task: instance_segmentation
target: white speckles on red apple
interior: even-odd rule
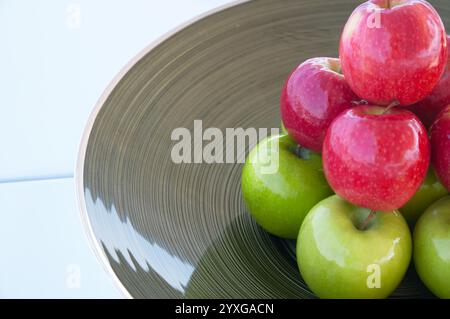
[[[372,13],[373,2],[369,1],[357,8],[352,15],[344,29],[340,44],[340,56],[343,73],[353,91],[362,98],[377,105],[387,105],[397,100],[402,105],[413,104],[423,99],[432,92],[443,73],[447,60],[447,49],[445,29],[440,17],[428,2],[420,0],[405,0],[405,6],[397,7],[380,11],[381,19],[381,24],[379,28],[371,28],[367,27],[367,21]]]
[[[323,150],[323,161],[325,174],[330,185],[337,194],[354,204],[375,210],[386,211],[397,209],[404,205],[414,194],[424,180],[429,165],[430,147],[426,130],[418,121],[417,117],[410,112],[402,110],[395,110],[388,113],[376,115],[373,106],[359,106],[345,111],[335,119],[329,128],[325,140]]]
[[[333,119],[342,111],[353,106],[355,102],[361,101],[352,91],[341,74],[339,74],[340,68],[340,63],[338,59],[328,58],[315,58],[306,61],[296,68],[288,78],[282,91],[280,104],[282,121],[290,136],[299,144],[320,154],[326,130]]]

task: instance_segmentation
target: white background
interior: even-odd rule
[[[120,298],[121,295],[105,272],[88,245],[79,217],[75,196],[73,176],[79,141],[89,114],[104,89],[124,65],[151,42],[180,24],[206,11],[226,3],[231,0],[80,0],[76,1],[58,0],[0,0],[0,134],[1,138],[0,171],[0,298]]]

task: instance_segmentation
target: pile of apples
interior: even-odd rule
[[[258,223],[271,234],[285,238],[297,239],[297,260],[301,275],[312,291],[321,298],[386,298],[393,292],[402,280],[411,263],[426,286],[439,298],[450,298],[450,63],[445,28],[437,11],[425,0],[371,0],[356,7],[342,31],[338,58],[311,58],[295,68],[288,78],[281,94],[281,113],[284,135],[267,137],[249,153],[242,174],[242,191],[247,208]],[[267,162],[279,164],[275,171],[267,172]]]

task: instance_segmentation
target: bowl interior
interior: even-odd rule
[[[262,0],[240,3],[212,14],[185,27],[151,48],[135,63],[106,94],[86,131],[85,147],[82,151],[79,178],[86,218],[100,253],[127,293],[138,298],[220,297],[263,298],[307,298],[314,297],[300,277],[295,260],[295,243],[270,236],[260,229],[247,213],[241,197],[240,182],[241,164],[175,164],[170,155],[175,142],[170,138],[176,128],[186,128],[194,135],[194,120],[201,120],[203,129],[218,128],[222,133],[228,128],[278,128],[280,123],[278,104],[280,89],[292,68],[305,59],[316,56],[337,56],[339,35],[351,11],[362,1],[338,0]],[[412,269],[392,297],[430,296]],[[448,0],[432,1],[448,26],[450,16]],[[192,152],[199,151],[198,145],[193,145]]]

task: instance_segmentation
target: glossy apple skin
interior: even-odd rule
[[[424,181],[418,190],[410,200],[402,207],[399,210],[402,214],[412,229],[421,215],[424,213],[429,206],[441,198],[445,197],[448,193],[447,189],[439,182],[433,169],[430,168]]]
[[[432,163],[436,173],[439,179],[446,188],[450,191],[450,106],[447,106],[439,115],[435,122],[432,126],[430,131],[432,152]]]
[[[407,107],[419,117],[424,125],[429,128],[433,123],[439,114],[446,106],[450,105],[450,55],[448,52],[447,64],[443,75],[434,89],[425,99],[415,104]],[[450,52],[450,37],[447,35],[447,48]]]
[[[338,196],[334,195],[320,202],[310,211],[301,227],[297,242],[297,261],[302,277],[314,293],[321,298],[386,298],[392,293],[402,280],[410,263],[412,246],[409,228],[403,217],[397,211],[378,213],[365,230],[359,230],[359,224],[369,215],[369,210],[352,205]],[[368,266],[378,264],[381,276],[379,288],[369,288],[367,284],[368,278],[373,272],[368,272]]]
[[[375,210],[386,211],[398,209],[408,202],[416,192],[424,180],[428,169],[430,157],[430,147],[426,130],[415,115],[411,112],[395,108],[388,111],[384,114],[386,108],[371,106],[359,106],[343,112],[335,119],[329,128],[324,142],[323,155],[324,171],[329,184],[336,193],[350,202],[357,205]]]
[[[450,298],[450,197],[448,196],[438,201],[427,210],[418,221],[414,231],[414,261],[417,272],[424,283],[435,295],[441,298]]]
[[[385,0],[371,0],[361,5],[355,9],[345,26],[341,38],[339,50],[343,73],[352,90],[359,96],[370,103],[380,105],[388,105],[394,102],[398,102],[402,105],[411,105],[423,99],[430,94],[442,76],[447,58],[447,48],[445,28],[438,14],[428,2],[420,0],[400,0],[403,4],[397,5],[390,9],[383,8],[379,5],[387,2]],[[376,18],[379,17],[379,25]]]
[[[354,102],[360,100],[352,91],[340,72],[340,63],[338,59],[328,58],[314,58],[306,61],[297,67],[289,76],[282,90],[280,101],[281,118],[286,129],[291,137],[300,145],[319,153],[321,152],[326,130],[334,118],[345,109],[354,106]]]
[[[288,135],[271,137],[262,141],[250,153],[246,160],[242,173],[242,187],[243,197],[247,208],[259,225],[271,234],[281,237],[293,239],[297,238],[298,233],[301,223],[308,212],[315,204],[333,193],[326,180],[323,173],[321,156],[305,149],[299,149],[296,143]],[[264,169],[265,164],[275,160],[279,159],[278,171],[268,175]]]

